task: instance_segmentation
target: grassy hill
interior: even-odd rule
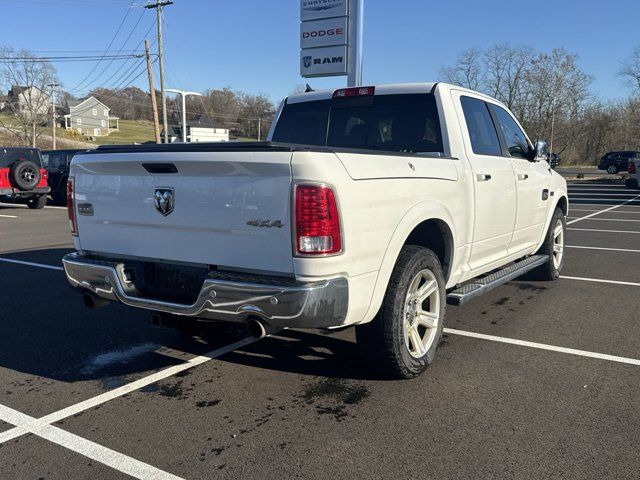
[[[97,145],[116,144],[123,144],[142,143],[155,140],[153,126],[151,123],[127,120],[119,120],[119,132],[112,132],[109,136],[99,137],[94,137],[94,140],[88,142]]]

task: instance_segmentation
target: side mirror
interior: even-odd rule
[[[529,161],[538,161],[543,160],[547,161],[549,158],[549,148],[547,142],[542,140],[537,140],[533,148],[530,152]]]

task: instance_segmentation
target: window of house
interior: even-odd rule
[[[104,116],[108,116],[108,109],[104,109],[103,112]]]
[[[101,125],[102,127],[106,127],[106,122],[105,120],[101,120]]]
[[[97,108],[93,108],[92,110],[92,114],[93,116],[97,116]]]
[[[82,125],[82,119],[78,117],[76,120],[77,125]]]
[[[484,155],[501,156],[502,152],[496,129],[487,106],[485,102],[479,99],[463,96],[461,102],[470,139],[473,152],[479,155]]]

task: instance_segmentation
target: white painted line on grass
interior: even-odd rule
[[[593,278],[568,276],[561,275],[559,278],[564,279],[580,281],[585,281],[598,283],[615,284],[620,285],[635,286],[640,287],[640,283],[623,281],[610,280]]]
[[[640,219],[620,219],[600,218],[591,218],[590,221],[608,221],[629,222],[640,222]],[[566,217],[569,218],[575,218],[580,219],[584,217]]]
[[[577,231],[598,232],[615,233],[636,234],[640,234],[640,231],[636,231],[616,230],[596,229],[574,228],[569,228],[566,230]]]
[[[157,479],[168,480],[180,480],[181,478],[140,461],[52,425],[39,425],[33,429],[29,427],[36,419],[8,407],[0,405],[0,418],[4,421],[15,425],[26,433],[31,433],[116,470],[138,479],[153,480]]]
[[[521,346],[580,356],[621,363],[640,366],[640,359],[636,359],[611,355],[551,345],[509,338],[466,331],[448,328],[444,328],[443,332],[447,334],[457,335],[496,342]]]
[[[31,266],[41,268],[63,271],[63,267],[43,264],[24,261],[12,259],[4,258],[0,257],[0,262],[3,262],[24,265]]]
[[[19,217],[18,216],[10,215],[0,214],[0,217],[3,218],[10,218],[14,219]]]
[[[613,248],[599,247],[584,246],[570,245],[565,245],[566,248],[586,249],[595,250],[612,251],[623,252],[636,253],[640,253],[640,250],[630,249]]]

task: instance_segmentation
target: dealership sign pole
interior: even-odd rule
[[[300,76],[307,77],[341,76],[348,75],[348,86],[361,86],[362,64],[362,28],[363,0],[300,0],[301,19],[300,28]]]

